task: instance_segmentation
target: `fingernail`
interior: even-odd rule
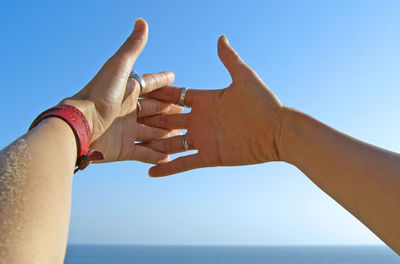
[[[225,34],[223,36],[225,41],[229,44],[229,42]]]

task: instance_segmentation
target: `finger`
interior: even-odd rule
[[[139,125],[137,131],[137,135],[136,140],[139,141],[144,142],[148,142],[156,139],[165,138],[182,134],[180,131],[176,130],[169,130],[143,125]]]
[[[198,168],[204,167],[199,155],[197,154],[192,154],[194,155],[189,155],[180,157],[176,159],[166,163],[160,164],[149,169],[149,176],[154,177],[160,177],[174,174]]]
[[[113,56],[106,62],[102,68],[91,82],[96,82],[96,80],[100,82],[108,81],[110,78],[110,73],[114,75],[118,74],[122,76],[119,77],[128,78],[129,73],[132,68],[134,63],[146,44],[148,36],[148,25],[142,18],[138,18],[135,23],[134,30],[123,44]],[[89,84],[74,96],[85,98],[90,96],[92,91],[96,85],[94,86]],[[96,92],[96,96],[101,97],[107,97],[109,90],[107,89],[101,93],[107,93],[103,95],[100,95],[100,92]],[[113,90],[113,94],[118,94],[114,89],[110,89]],[[124,95],[124,99],[129,95],[128,91],[128,95]],[[122,91],[120,91],[122,95]]]
[[[175,114],[179,113],[183,111],[183,107],[178,106],[168,103],[153,99],[149,98],[145,98],[147,99],[143,99],[139,100],[139,101],[141,108],[139,114],[138,112],[138,117],[143,117],[150,116],[162,113],[166,113]]]
[[[168,154],[173,154],[182,152],[186,151],[183,141],[183,135],[177,135],[179,136],[168,137],[168,138],[151,141],[147,143],[143,143],[143,147],[144,146],[148,147],[156,151]],[[189,150],[193,150],[195,149],[189,137],[186,136],[187,141],[189,148]]]
[[[159,115],[152,116],[150,117],[138,118],[138,122],[145,125],[155,127],[167,129],[186,129],[188,125],[189,121],[189,115],[191,114],[161,114]]]
[[[165,72],[146,74],[142,75],[145,84],[144,85],[144,91],[141,90],[142,88],[139,82],[139,81],[134,78],[128,78],[127,85],[127,90],[131,91],[135,91],[137,95],[142,94],[148,93],[152,91],[171,84],[174,80],[175,77],[173,73],[168,71],[163,71]]]
[[[134,150],[131,154],[133,155],[126,159],[135,160],[147,163],[156,164],[160,164],[165,163],[169,161],[169,157],[166,154],[158,152],[146,147],[142,146],[135,145]]]
[[[183,88],[182,87],[170,86],[166,86],[145,95],[143,96],[145,97],[149,97],[175,104],[178,104]],[[184,104],[189,107],[191,107],[192,106],[196,96],[199,96],[197,95],[203,91],[192,89],[187,89]]]
[[[149,93],[162,87],[170,85],[174,80],[175,78],[174,73],[173,73],[169,71],[163,71],[165,72],[146,74],[142,75],[143,80],[144,78],[145,86],[145,90],[141,91],[141,94]]]
[[[225,35],[224,35],[219,38],[218,43],[218,55],[220,59],[229,72],[233,81],[239,81],[241,76],[243,76],[244,73],[249,71],[248,67],[233,48],[230,45]]]
[[[173,104],[171,104],[170,107],[169,111],[166,113],[171,114],[178,114],[182,112],[184,108],[180,106]]]
[[[133,32],[131,34],[124,43],[114,55],[113,57],[121,59],[129,70],[132,68],[134,63],[141,52],[145,46],[147,42],[148,36],[148,26],[145,20],[141,18],[136,20]]]

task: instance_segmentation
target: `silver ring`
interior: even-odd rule
[[[138,81],[140,85],[141,88],[140,95],[145,91],[145,87],[146,85],[144,80],[141,75],[140,75],[136,72],[133,70],[132,70],[129,75],[129,78],[132,78]]]
[[[178,105],[185,107],[189,107],[185,105],[185,99],[186,93],[188,89],[187,87],[182,87],[182,89],[180,97],[178,103]]]
[[[137,104],[137,115],[139,115],[142,109],[141,105],[138,99]]]
[[[189,149],[189,147],[187,139],[186,134],[182,136],[182,141],[185,151],[188,151]]]

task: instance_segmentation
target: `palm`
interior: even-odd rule
[[[216,149],[207,149],[211,144],[199,147],[200,156],[204,147],[205,157],[214,153],[218,155],[219,164],[224,166],[253,164],[273,160],[277,160],[277,154],[275,150],[273,141],[267,142],[269,138],[274,137],[276,127],[273,121],[278,118],[273,114],[276,112],[270,110],[268,106],[275,106],[279,104],[273,97],[269,96],[270,90],[262,83],[256,83],[242,82],[232,85],[223,91],[213,110],[203,114],[210,120],[214,118],[217,120],[216,127],[208,130],[215,131],[214,136],[216,144]],[[257,105],[261,96],[266,97],[270,97],[270,104],[264,105]],[[199,110],[200,115],[207,107],[203,108]],[[259,124],[270,124],[270,126],[262,126]],[[195,114],[192,119],[197,120]]]
[[[96,140],[92,143],[91,147],[103,153],[105,159],[100,162],[107,162],[123,160],[129,159],[133,159],[134,150],[134,142],[137,136],[137,128],[138,124],[134,121],[134,117],[136,120],[136,114],[135,112],[131,118],[131,116],[119,117],[115,119],[110,127],[103,133],[101,137]]]
[[[199,150],[197,154],[181,157],[167,164],[160,165],[151,169],[151,174],[155,176],[162,176],[200,167],[242,165],[260,163],[279,159],[276,144],[279,132],[279,118],[281,106],[280,102],[254,71],[250,69],[224,41],[220,39],[219,46],[219,56],[231,74],[233,82],[228,88],[221,90],[189,90],[186,97],[185,103],[193,108],[190,113],[173,116],[158,116],[147,118],[142,121],[144,124],[166,128],[174,128],[187,129],[187,138],[190,148]],[[149,143],[148,146],[158,151],[169,153],[183,152],[182,142],[176,139],[166,139]],[[170,102],[176,102],[179,97],[181,88],[169,87],[161,89],[150,94],[151,97]]]
[[[107,162],[129,160],[136,160],[149,163],[159,163],[165,161],[168,157],[164,154],[153,150],[147,147],[135,143],[135,141],[146,142],[157,139],[180,135],[181,133],[176,130],[169,130],[151,127],[137,123],[137,110],[121,115],[113,121],[110,127],[96,140],[91,145],[92,148],[102,152],[105,159],[97,162]],[[141,116],[150,116],[161,113],[170,114],[175,114],[181,112],[182,108],[175,106],[172,107],[167,104],[153,100],[143,99],[145,100],[141,100],[142,107]]]

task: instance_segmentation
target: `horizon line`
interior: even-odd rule
[[[251,245],[229,244],[171,244],[131,244],[125,243],[127,244],[119,243],[67,243],[67,245],[95,245],[102,246],[100,245],[109,246],[156,246],[161,247],[159,246],[166,247],[360,247],[381,246],[388,247],[385,243],[378,244],[289,244],[285,245],[281,244],[281,245],[277,244],[261,245],[257,244]]]

